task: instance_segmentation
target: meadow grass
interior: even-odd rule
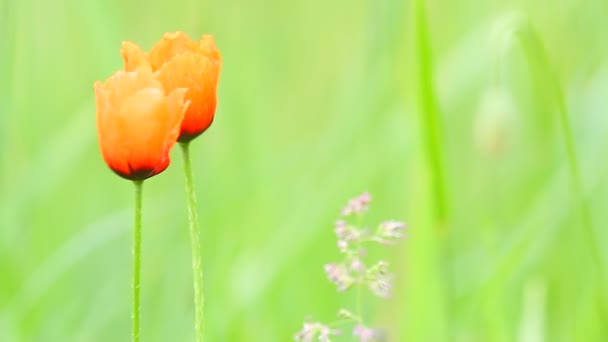
[[[391,251],[392,268],[397,274],[394,299],[378,304],[363,300],[369,322],[388,330],[391,341],[606,341],[606,264],[608,180],[606,149],[608,74],[605,18],[608,8],[602,1],[360,1],[297,1],[234,2],[179,0],[173,2],[0,0],[0,341],[126,341],[130,333],[132,186],[108,170],[97,147],[93,85],[123,66],[118,51],[122,40],[136,41],[146,50],[167,31],[182,30],[194,37],[211,32],[223,56],[218,109],[213,126],[190,146],[198,205],[205,276],[205,322],[208,341],[290,341],[308,313],[323,321],[334,320],[336,309],[351,304],[353,296],[340,296],[323,274],[323,265],[337,258],[333,224],[346,200],[368,189],[373,199],[368,222],[391,218],[408,222],[408,238]],[[170,169],[146,182],[144,195],[141,309],[141,341],[194,341],[190,247],[180,155],[176,149]],[[336,341],[352,341],[347,334]]]

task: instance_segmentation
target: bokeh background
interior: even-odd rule
[[[147,50],[167,31],[183,30],[195,38],[206,32],[214,35],[223,57],[218,109],[213,126],[192,144],[203,244],[209,341],[290,341],[307,315],[324,322],[333,320],[338,309],[352,304],[351,294],[338,294],[323,274],[323,265],[339,258],[332,226],[346,200],[368,189],[373,197],[367,224],[393,218],[409,223],[408,239],[383,254],[398,275],[391,301],[364,300],[368,321],[386,330],[390,341],[608,341],[606,267],[608,179],[607,137],[608,125],[607,3],[599,0],[511,1],[442,1],[360,0],[160,1],[0,0],[0,341],[127,341],[130,335],[130,292],[133,186],[107,169],[97,147],[93,85],[123,66],[119,53],[121,40],[133,40]],[[175,149],[171,168],[144,184],[144,217],[142,341],[193,341],[193,320],[190,257],[180,153]],[[337,341],[352,341],[348,332]]]

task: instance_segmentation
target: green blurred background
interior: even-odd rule
[[[394,299],[386,301],[365,300],[367,319],[388,332],[390,341],[608,341],[608,319],[601,314],[608,305],[608,294],[597,256],[606,260],[608,180],[607,143],[608,116],[607,3],[599,0],[513,1],[427,1],[426,12],[411,1],[389,0],[359,1],[209,1],[187,0],[161,1],[0,0],[0,341],[127,341],[130,335],[130,292],[133,185],[111,173],[98,153],[92,83],[104,80],[123,65],[119,53],[121,40],[133,40],[147,50],[167,31],[183,30],[195,38],[206,32],[213,34],[223,56],[218,109],[213,126],[192,144],[204,256],[208,341],[290,341],[308,314],[324,322],[333,320],[338,309],[352,302],[350,294],[338,294],[323,273],[323,264],[339,259],[332,226],[346,200],[368,189],[373,197],[368,223],[393,218],[409,222],[409,237],[386,255],[397,275]],[[144,213],[142,341],[190,341],[194,340],[190,256],[180,155],[175,150],[171,168],[144,184]],[[348,333],[337,341],[352,341]]]

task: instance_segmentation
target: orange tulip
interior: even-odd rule
[[[186,89],[177,88],[166,94],[162,84],[154,78],[151,71],[142,69],[134,72],[118,71],[103,83],[98,81],[94,85],[96,96],[98,137],[102,155],[105,161],[112,170],[122,177],[131,180],[143,180],[153,176],[165,170],[170,163],[169,153],[177,140],[187,104],[184,104]]]
[[[203,35],[200,42],[193,41],[184,32],[165,33],[162,39],[153,46],[149,54],[144,53],[136,44],[129,42],[124,42],[121,52],[125,63],[125,71],[151,69],[155,74],[156,78],[162,83],[168,92],[178,88],[188,88],[185,99],[190,101],[190,105],[187,110],[182,124],[178,142],[188,142],[204,132],[212,123],[216,109],[217,99],[217,88],[222,61],[220,53],[211,35]]]

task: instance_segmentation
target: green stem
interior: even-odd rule
[[[358,323],[362,324],[363,319],[362,298],[362,282],[363,278],[362,278],[357,282],[356,295],[356,313],[358,317]],[[361,213],[357,213],[357,226],[360,227],[362,226],[362,221],[363,217]],[[359,254],[362,249],[362,244],[361,240],[357,243],[357,246],[356,250]]]
[[[543,81],[541,87],[549,87],[550,95],[556,104],[559,117],[559,124],[562,131],[571,181],[575,194],[575,198],[578,203],[582,225],[590,246],[589,250],[592,258],[593,267],[598,279],[597,295],[599,299],[598,304],[599,315],[604,327],[608,322],[608,301],[605,290],[607,283],[598,237],[594,226],[588,201],[585,193],[576,150],[574,136],[570,122],[569,115],[564,94],[557,75],[552,68],[541,40],[536,32],[531,26],[526,25],[519,32],[520,41],[527,55],[528,61],[533,69],[540,69],[543,77],[538,77],[538,81]]]
[[[422,126],[423,140],[431,180],[430,185],[431,190],[432,226],[439,238],[436,240],[439,251],[439,276],[444,297],[442,303],[442,314],[441,321],[451,314],[451,302],[453,295],[453,282],[451,272],[451,263],[453,259],[449,236],[449,207],[448,190],[446,185],[443,143],[443,136],[439,103],[434,87],[433,66],[433,58],[430,32],[425,4],[425,0],[416,0],[414,4],[415,45],[417,54],[417,86],[418,90],[417,97]],[[444,336],[448,336],[451,322],[447,320],[446,332]]]
[[[135,189],[135,211],[133,237],[133,271],[132,286],[133,296],[132,319],[132,342],[138,342],[140,334],[140,303],[141,259],[141,240],[142,232],[141,232],[142,195],[143,181],[134,181]]]
[[[448,205],[444,175],[442,140],[442,134],[439,110],[433,84],[433,65],[426,13],[423,0],[416,1],[416,23],[418,62],[418,99],[422,118],[424,137],[424,143],[425,147],[432,179],[433,204],[436,228],[440,231],[447,232],[447,226],[446,222],[448,214]]]
[[[202,342],[204,339],[204,308],[203,277],[200,238],[200,232],[198,220],[196,198],[193,186],[193,181],[191,163],[189,152],[189,143],[179,143],[183,154],[184,164],[185,186],[188,199],[189,227],[191,241],[192,257],[193,277],[195,316],[195,320],[196,342]]]
[[[356,313],[358,317],[358,323],[362,324],[363,322],[362,298],[362,283],[358,281],[356,292]]]

